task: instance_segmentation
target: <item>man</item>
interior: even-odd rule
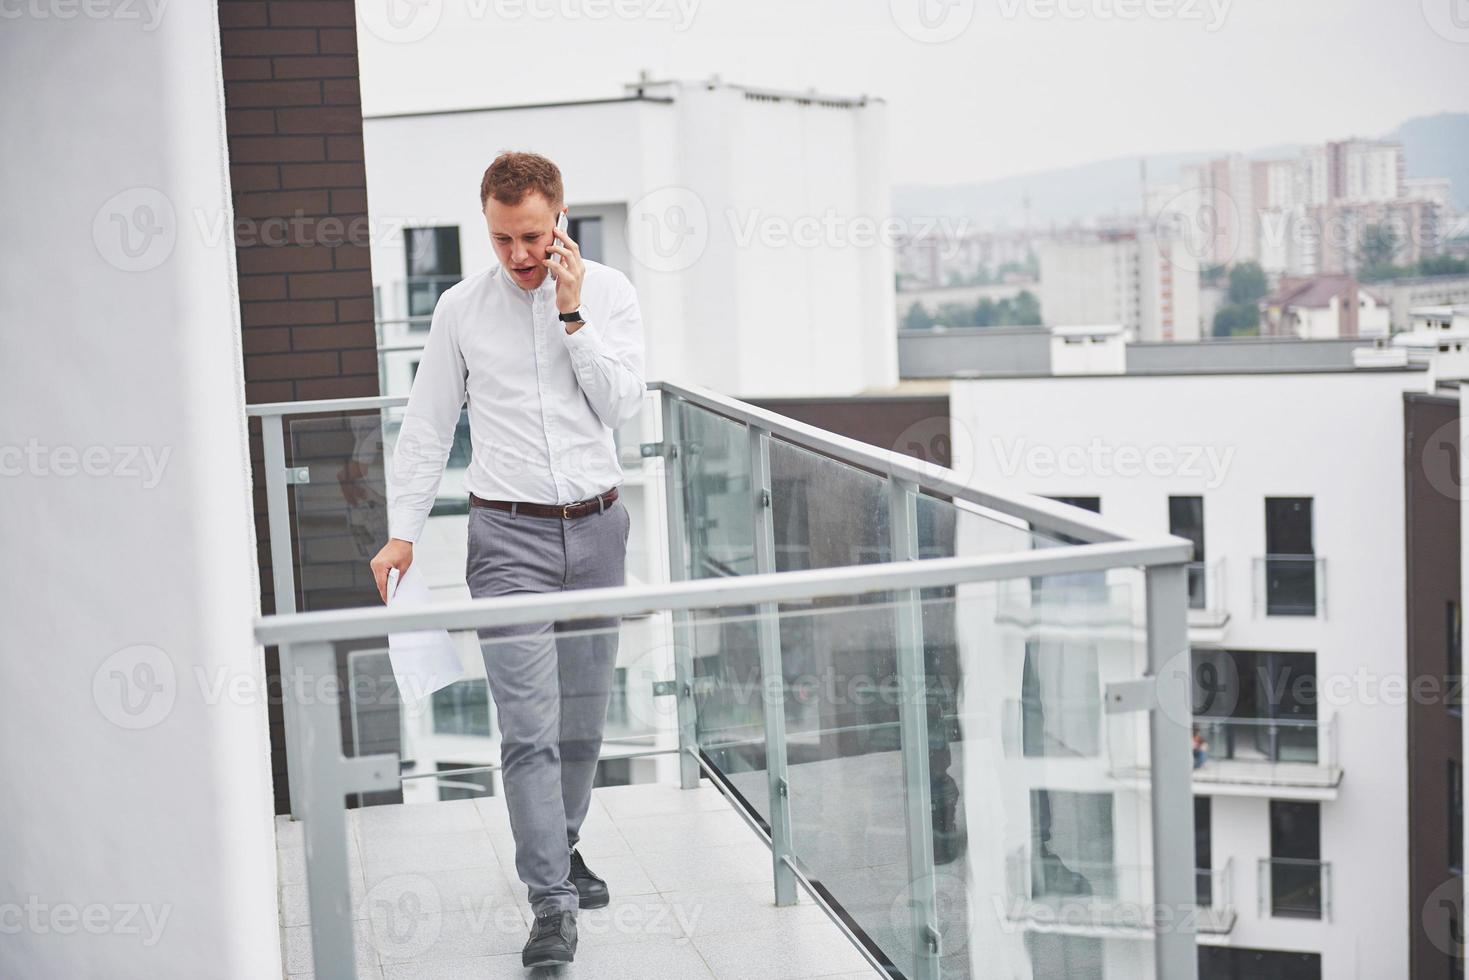
[[[555,224],[565,209],[560,171],[549,159],[530,153],[502,153],[485,172],[479,194],[498,266],[454,285],[439,299],[405,414],[390,476],[389,541],[370,564],[385,602],[388,570],[406,571],[437,492],[463,404],[468,397],[472,456],[465,480],[470,496],[467,579],[474,598],[623,585],[630,516],[617,494],[622,472],[614,450],[613,429],[637,414],[644,394],[642,326],[634,289],[622,273],[583,258],[576,243]],[[522,959],[527,967],[572,962],[576,948],[576,908],[608,905],[608,889],[574,850],[590,800],[616,658],[617,620],[605,619],[481,630],[483,657],[502,735],[502,775],[516,850],[516,868],[536,917]]]

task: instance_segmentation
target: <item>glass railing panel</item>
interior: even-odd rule
[[[297,559],[296,580],[299,612],[379,604],[368,563],[388,539],[388,489],[393,478],[390,464],[401,422],[402,408],[286,419],[287,466],[290,474]],[[468,498],[463,482],[470,455],[467,424],[461,420],[434,507],[414,555],[432,590],[467,595],[463,587]]]
[[[1066,543],[1061,537],[1033,530],[1020,521],[967,502],[958,502],[921,492],[916,499],[916,512],[920,558],[971,557],[980,555],[1014,553],[1045,547],[1055,547]]]
[[[945,977],[1068,976],[1083,964],[1108,976],[1151,976],[1151,935],[1144,911],[1151,892],[1151,827],[1144,785],[1133,775],[1114,773],[1110,749],[1113,733],[1128,739],[1147,715],[1106,715],[1101,700],[1107,683],[1139,677],[1146,654],[1130,587],[1123,585],[1049,596],[1026,616],[1015,616],[1013,596],[1031,596],[1029,580],[960,587],[959,595],[923,599],[924,714],[929,740],[917,757],[929,794],[934,890]],[[916,967],[909,904],[930,885],[910,875],[896,658],[898,605],[889,595],[880,602],[845,601],[805,612],[784,611],[781,619],[810,621],[807,647],[782,651],[795,855],[808,876],[825,888],[898,969],[911,976]]]
[[[770,816],[765,729],[766,700],[763,694],[759,635],[760,621],[752,606],[719,610],[702,610],[691,613],[688,628],[693,664],[696,733],[701,753],[767,824]]]
[[[776,572],[857,565],[891,560],[885,479],[862,469],[778,439],[770,439],[771,507]]]
[[[1324,559],[1311,555],[1268,555],[1254,559],[1255,598],[1256,615],[1312,617],[1325,616]]]
[[[1326,920],[1330,919],[1330,863],[1312,859],[1276,858],[1261,858],[1258,865],[1260,906],[1259,912],[1262,917],[1295,918]]]
[[[1322,761],[1321,742],[1322,725],[1313,717],[1285,717],[1272,719],[1242,718],[1196,718],[1195,725],[1204,741],[1202,765],[1207,765],[1210,760],[1251,763],[1316,765]]]
[[[751,493],[751,464],[746,426],[680,400],[676,404],[681,437],[677,465],[678,489],[682,494],[689,566],[687,577],[695,579],[754,573],[755,569],[754,514]]]

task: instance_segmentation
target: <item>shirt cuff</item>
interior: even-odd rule
[[[415,544],[426,522],[426,516],[421,516],[405,508],[391,508],[389,514],[389,538],[402,540]]]
[[[562,323],[562,335],[569,350],[574,353],[593,353],[599,351],[602,346],[602,340],[600,332],[595,322],[587,317],[586,311],[583,310],[583,324],[574,333],[567,333],[565,329],[566,324]]]

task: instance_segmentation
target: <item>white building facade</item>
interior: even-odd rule
[[[743,397],[846,394],[896,383],[893,247],[899,233],[891,218],[885,106],[880,100],[758,90],[712,81],[637,82],[620,98],[553,105],[368,117],[364,134],[368,191],[374,217],[373,274],[385,346],[410,348],[388,359],[385,393],[406,393],[415,339],[421,343],[427,321],[403,322],[426,315],[438,293],[462,276],[495,263],[477,195],[483,170],[498,153],[508,149],[537,151],[556,161],[563,172],[572,233],[588,256],[628,273],[637,289],[645,327],[648,377],[675,377]],[[420,229],[411,255],[406,245],[407,229]]]
[[[1136,533],[1170,532],[1194,538],[1203,551],[1190,575],[1190,657],[1195,678],[1195,727],[1208,746],[1194,779],[1201,897],[1216,913],[1200,927],[1199,944],[1261,953],[1275,977],[1406,977],[1408,960],[1405,641],[1404,581],[1403,391],[1425,388],[1424,371],[1355,371],[954,380],[951,389],[954,466],[961,473],[1092,507]],[[1125,749],[1110,740],[1096,751],[1112,756],[1114,813],[1132,810]]]

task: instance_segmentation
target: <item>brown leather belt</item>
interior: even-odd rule
[[[471,506],[488,508],[511,512],[518,515],[572,519],[578,518],[603,511],[618,499],[618,488],[614,487],[599,496],[563,505],[552,505],[513,501],[482,499],[471,493],[469,497]]]

